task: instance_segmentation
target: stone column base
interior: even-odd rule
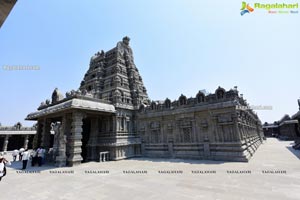
[[[72,155],[69,159],[68,157],[68,166],[73,166],[80,165],[82,161],[82,159],[81,155],[74,155],[72,158]]]
[[[65,167],[66,165],[66,156],[57,156],[55,160],[55,166],[58,167]]]

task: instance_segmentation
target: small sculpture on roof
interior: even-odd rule
[[[47,105],[46,104],[45,102],[41,102],[39,108],[41,108]]]
[[[70,92],[66,92],[65,96],[66,94],[66,98],[70,98],[71,97],[71,93]]]
[[[52,94],[52,104],[62,100],[64,98],[62,94],[59,92],[58,88],[55,88],[55,89]]]
[[[23,125],[19,122],[18,122],[13,126],[18,130],[20,130],[22,126]]]
[[[104,50],[101,50],[100,55],[100,56],[104,56],[105,54]]]
[[[87,95],[87,90],[86,89],[82,89],[81,91],[81,95],[83,95],[83,96]]]
[[[50,105],[50,100],[48,99],[46,99],[45,103],[46,105]]]
[[[125,36],[122,41],[123,41],[124,44],[128,46],[130,41],[130,38],[127,36]]]

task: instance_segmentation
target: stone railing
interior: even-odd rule
[[[37,129],[34,127],[20,127],[22,128],[11,126],[13,127],[4,126],[0,126],[0,131],[34,131]]]

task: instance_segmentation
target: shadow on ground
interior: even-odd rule
[[[37,164],[34,166],[31,165],[31,160],[28,160],[27,167],[26,166],[26,171],[41,171],[54,169],[58,169],[60,167],[56,167],[54,163],[52,162],[46,161],[46,163],[41,166],[38,166]],[[12,156],[12,151],[9,151],[5,153],[5,158],[11,162],[11,165],[8,165],[7,168],[18,171],[18,170],[22,170],[22,161],[19,161],[17,157],[17,161],[12,161],[13,157]]]
[[[58,168],[56,167],[52,164],[45,164],[41,166],[40,167],[36,165],[37,166],[31,166],[31,162],[29,161],[27,164],[26,171],[41,171],[53,169]],[[6,167],[14,170],[22,170],[22,161],[14,161],[16,162],[11,162],[11,165],[10,165]]]
[[[300,150],[296,150],[291,146],[287,146],[289,147],[286,147],[289,151],[293,153],[299,160],[300,158]]]

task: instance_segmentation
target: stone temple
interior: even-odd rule
[[[232,161],[248,161],[263,140],[263,136],[260,119],[249,107],[246,101],[238,92],[236,87],[227,91],[219,86],[213,94],[206,94],[200,91],[192,99],[182,95],[177,100],[172,101],[167,98],[163,101],[150,101],[141,76],[134,63],[133,52],[129,45],[130,38],[124,37],[122,41],[117,43],[116,47],[106,52],[102,51],[91,57],[89,68],[84,77],[78,90],[68,91],[64,97],[56,88],[52,95],[52,99],[41,103],[37,111],[29,114],[26,119],[37,121],[37,133],[34,139],[35,147],[42,146],[47,149],[53,149],[49,155],[58,166],[71,166],[87,161],[118,160],[137,156],[152,157],[219,160]]]

